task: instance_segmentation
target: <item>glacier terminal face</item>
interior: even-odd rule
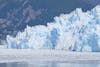
[[[54,21],[51,23],[47,23],[47,26],[42,25],[32,26],[34,27],[27,26],[23,32],[18,32],[18,34],[14,37],[7,35],[6,42],[7,40],[7,48],[18,49],[53,49],[58,50],[75,51],[87,51],[100,52],[100,5],[97,6],[90,11],[84,12],[79,8],[69,14],[62,14],[58,17],[54,17]]]

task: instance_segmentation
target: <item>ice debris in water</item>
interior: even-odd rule
[[[7,40],[7,48],[18,49],[54,49],[59,50],[76,51],[94,51],[99,52],[100,50],[100,7],[99,5],[97,6],[90,11],[84,12],[82,12],[81,8],[79,8],[69,14],[62,14],[58,17],[54,17],[54,22],[50,23],[47,23],[47,26],[42,25],[32,26],[33,27],[27,26],[27,28],[23,31],[25,32],[18,32],[18,34],[14,37],[7,35],[6,42]]]

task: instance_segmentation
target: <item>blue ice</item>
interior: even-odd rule
[[[47,23],[47,26],[42,25],[32,26],[33,27],[27,26],[27,28],[25,28],[24,32],[17,32],[19,33],[15,36],[17,37],[9,36],[8,34],[6,40],[7,44],[7,48],[18,49],[53,49],[58,50],[75,51],[81,51],[81,52],[85,51],[89,51],[100,52],[100,5],[97,6],[90,11],[84,12],[83,13],[82,9],[78,8],[76,10],[69,14],[62,14],[58,17],[54,17],[54,21],[51,23]]]

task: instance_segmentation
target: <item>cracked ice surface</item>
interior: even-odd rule
[[[7,40],[7,48],[20,49],[54,49],[59,50],[76,51],[92,51],[99,52],[100,50],[100,5],[97,6],[90,11],[84,12],[80,9],[82,8],[78,8],[74,11],[69,14],[62,14],[58,17],[54,17],[54,21],[51,23],[47,23],[47,26],[42,25],[32,26],[33,27],[27,26],[23,32],[18,32],[18,34],[14,37],[7,35],[6,42]]]

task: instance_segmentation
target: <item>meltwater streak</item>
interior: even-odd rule
[[[54,49],[58,50],[75,51],[89,51],[100,52],[100,5],[97,6],[90,11],[84,12],[79,8],[69,14],[62,14],[58,17],[54,17],[54,21],[51,23],[47,23],[47,26],[42,25],[32,26],[33,27],[27,26],[27,28],[22,32],[18,32],[18,34],[14,37],[7,35],[6,42],[7,40],[7,48],[20,49],[36,49],[34,50],[41,49]]]

